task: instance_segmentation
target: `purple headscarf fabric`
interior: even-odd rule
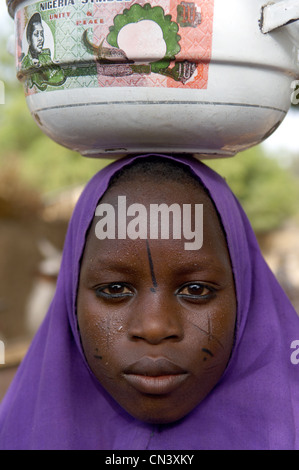
[[[0,413],[0,449],[88,449],[131,450],[148,449],[159,450],[230,449],[299,449],[299,366],[291,362],[291,343],[299,338],[299,318],[262,257],[256,239],[245,214],[222,178],[199,161],[186,157],[174,158],[190,167],[207,188],[220,214],[226,234],[234,273],[238,303],[236,341],[228,367],[214,389],[192,412],[179,422],[168,425],[153,425],[140,422],[129,415],[105,392],[88,367],[81,346],[76,319],[75,306],[81,255],[84,249],[85,237],[99,199],[106,189],[112,174],[138,157],[127,157],[113,163],[94,176],[85,189],[75,209],[68,229],[56,293],[45,319],[34,339],[1,406]]]

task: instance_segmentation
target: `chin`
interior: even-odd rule
[[[173,407],[164,410],[159,407],[155,407],[154,404],[152,410],[149,409],[145,410],[144,409],[136,410],[136,408],[133,410],[126,410],[129,414],[140,421],[150,424],[158,424],[165,425],[174,423],[179,421],[183,419],[191,412],[193,408],[191,409],[179,411],[177,408]]]

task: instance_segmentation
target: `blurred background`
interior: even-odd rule
[[[0,402],[46,312],[54,292],[67,225],[74,206],[83,187],[93,174],[110,162],[101,158],[97,160],[87,159],[54,143],[41,132],[31,117],[27,108],[22,87],[15,77],[15,67],[13,54],[13,20],[9,17],[4,0],[0,4],[0,225],[0,340],[5,347],[5,361],[0,359]],[[253,226],[265,258],[299,314],[299,105],[293,107],[277,131],[264,143],[230,159],[205,161],[225,178],[243,206]]]

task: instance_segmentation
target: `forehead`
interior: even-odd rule
[[[128,179],[128,181],[123,180],[108,188],[99,203],[108,203],[116,206],[118,201],[118,196],[122,195],[126,196],[128,204],[140,203],[147,207],[151,204],[160,204],[164,203],[171,204],[205,204],[207,210],[213,212],[217,219],[217,213],[211,200],[207,193],[198,181],[192,180],[188,183],[175,180],[156,181],[154,177],[145,175],[142,179]]]
[[[98,204],[107,204],[113,208],[115,216],[114,222],[116,235],[114,240],[107,238],[101,241],[97,238],[95,229],[100,217],[95,216],[88,234],[85,250],[91,256],[87,257],[91,259],[96,255],[108,259],[115,257],[127,257],[132,260],[138,258],[140,250],[144,251],[144,240],[131,240],[126,237],[122,239],[117,239],[117,231],[120,218],[124,220],[125,213],[119,214],[120,209],[124,209],[119,207],[120,196],[125,197],[125,208],[134,207],[138,209],[142,205],[145,209],[148,225],[152,223],[150,219],[151,205],[166,205],[169,209],[173,204],[181,208],[181,224],[184,225],[183,206],[187,204],[190,208],[191,220],[187,222],[191,231],[195,229],[195,205],[202,205],[202,219],[200,228],[203,236],[203,243],[201,248],[195,252],[184,249],[186,238],[182,230],[182,238],[173,240],[172,233],[172,224],[174,219],[169,218],[169,239],[152,240],[148,237],[155,254],[160,252],[165,258],[166,252],[177,263],[181,264],[185,261],[194,259],[194,255],[201,258],[206,257],[227,263],[229,256],[226,241],[219,218],[213,203],[200,184],[183,184],[178,181],[155,182],[151,179],[144,178],[142,182],[138,181],[121,182],[109,188]],[[127,223],[135,217],[126,217]]]
[[[43,27],[41,23],[37,22],[33,23],[33,32],[37,30],[43,31]]]

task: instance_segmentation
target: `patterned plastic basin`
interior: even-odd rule
[[[230,156],[262,141],[278,127],[290,107],[292,87],[298,72],[297,49],[293,35],[293,24],[265,34],[261,30],[262,9],[264,2],[260,0],[149,0],[63,0],[37,1],[7,0],[10,13],[15,18],[17,76],[23,82],[27,103],[33,117],[42,130],[55,141],[86,156],[101,157],[117,157],[128,153],[145,152],[190,153],[200,157],[215,157]]]

